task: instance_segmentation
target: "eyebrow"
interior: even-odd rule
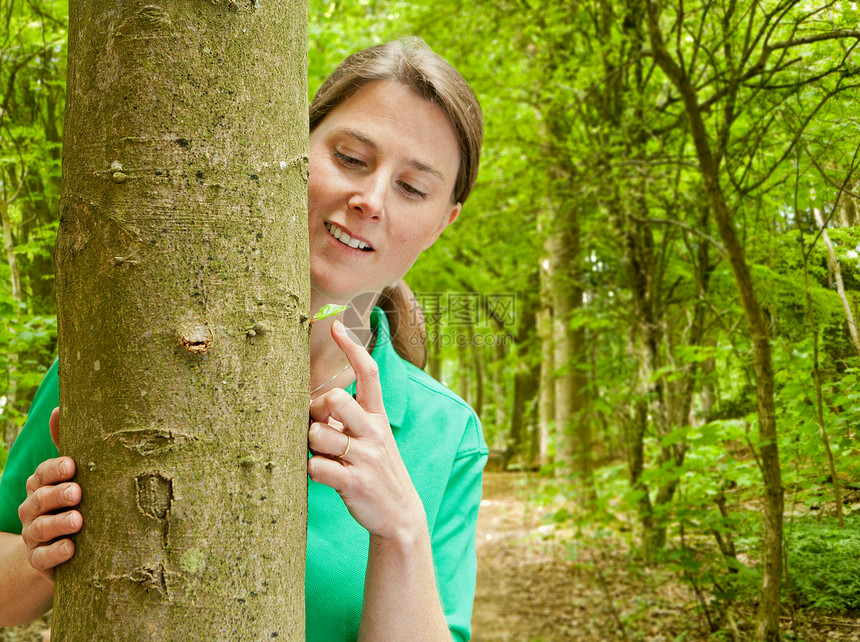
[[[377,152],[379,151],[378,146],[374,141],[361,132],[347,127],[341,127],[334,131],[345,134],[361,142]],[[406,162],[409,166],[417,170],[428,173],[436,177],[444,183],[445,179],[444,174],[433,166],[416,159],[410,159]]]

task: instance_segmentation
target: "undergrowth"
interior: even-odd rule
[[[860,613],[860,515],[853,515],[846,518],[844,527],[840,529],[834,517],[815,518],[805,517],[793,521],[786,530],[786,541],[790,595],[795,607],[826,612],[847,612]]]

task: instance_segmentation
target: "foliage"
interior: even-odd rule
[[[830,612],[860,612],[860,527],[860,516],[854,516],[846,521],[845,528],[839,528],[832,518],[794,520],[787,541],[787,556],[792,599],[799,607]]]
[[[23,422],[31,397],[55,353],[56,338],[52,254],[57,229],[61,150],[65,94],[66,18],[67,4],[58,0],[9,1],[3,5],[0,27],[0,193],[0,214],[6,253],[0,269],[0,355],[0,397],[4,430],[0,438],[10,444]]]
[[[343,305],[327,304],[318,311],[311,320],[311,323],[322,320],[329,317],[338,315],[349,309],[349,305]]]

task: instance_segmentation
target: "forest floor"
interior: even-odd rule
[[[631,560],[625,540],[620,537],[591,538],[587,543],[575,539],[571,530],[558,529],[544,517],[557,509],[543,509],[526,499],[535,492],[534,482],[522,474],[485,472],[484,493],[479,519],[477,545],[478,569],[477,587],[473,618],[473,641],[478,642],[547,642],[574,640],[586,642],[612,640],[635,641],[752,640],[753,606],[736,605],[733,614],[735,637],[724,624],[722,633],[710,634],[693,589],[665,568],[644,566]],[[785,640],[860,642],[860,619],[805,614],[782,620]]]
[[[664,567],[647,567],[633,561],[621,534],[576,541],[571,530],[559,529],[545,518],[556,508],[543,508],[528,499],[537,492],[537,481],[523,474],[487,472],[484,479],[484,496],[479,517],[477,539],[478,573],[473,619],[474,642],[551,642],[573,640],[585,642],[614,640],[660,642],[734,639],[724,622],[722,633],[710,634],[692,588]],[[784,640],[814,642],[860,642],[860,619],[809,614],[783,619]],[[46,618],[28,626],[0,629],[0,642],[43,642],[48,625]],[[753,605],[736,605],[733,617],[737,641],[752,639]]]

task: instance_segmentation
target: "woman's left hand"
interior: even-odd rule
[[[412,537],[417,528],[426,528],[426,518],[422,504],[399,453],[384,409],[378,366],[367,351],[349,337],[343,324],[336,321],[332,326],[332,337],[346,356],[356,375],[356,394],[355,399],[342,389],[334,389],[313,400],[310,405],[311,420],[308,441],[312,456],[308,462],[308,475],[312,480],[330,487],[338,492],[350,513],[370,534],[372,539],[395,540]]]

